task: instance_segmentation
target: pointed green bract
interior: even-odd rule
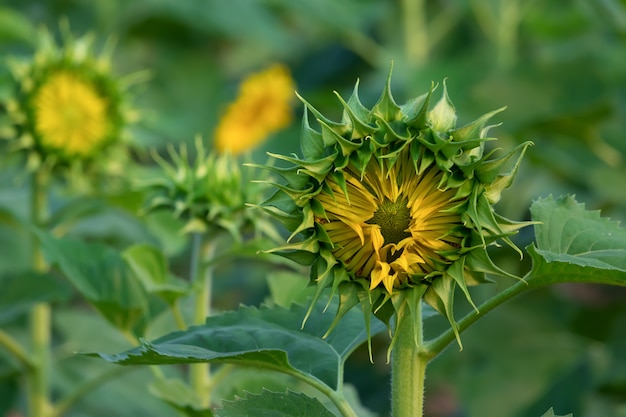
[[[460,287],[468,301],[473,305],[468,286],[488,282],[486,274],[512,276],[493,264],[486,249],[489,245],[502,241],[519,251],[510,239],[519,229],[533,223],[511,221],[495,213],[492,204],[499,200],[501,192],[510,186],[529,143],[523,143],[501,157],[485,150],[485,143],[496,139],[486,137],[489,127],[485,124],[503,108],[491,112],[462,127],[456,127],[457,114],[444,81],[441,97],[431,109],[435,84],[424,94],[402,105],[397,104],[391,92],[391,70],[379,99],[370,110],[361,103],[358,94],[358,81],[349,100],[338,97],[344,113],[341,122],[333,122],[303,99],[306,109],[302,132],[303,158],[271,154],[275,158],[292,164],[283,176],[289,185],[276,184],[277,192],[262,205],[292,232],[287,245],[268,251],[288,257],[311,267],[310,283],[317,287],[315,299],[320,298],[325,288],[339,295],[340,303],[329,333],[347,311],[360,304],[367,320],[372,313],[390,326],[396,311],[405,303],[411,304],[409,311],[416,312],[423,300],[448,319],[455,330],[456,326],[452,309],[455,287]],[[406,212],[421,219],[413,222],[428,222],[429,218],[420,217],[420,210],[441,220],[433,220],[438,234],[413,235],[419,227],[407,222],[389,229],[383,217],[373,215],[382,205],[394,210],[413,193],[426,193],[419,181],[432,182],[433,191],[442,196],[408,198],[417,206]],[[402,242],[406,238],[414,239],[415,245],[431,245],[429,250],[414,249],[409,253]],[[428,205],[438,198],[447,198],[448,203],[431,210]],[[307,114],[315,116],[320,130],[313,129]],[[404,193],[394,201],[388,200],[390,194]],[[401,222],[402,215],[391,220]],[[345,236],[354,234],[354,242]],[[448,220],[449,226],[440,226]]]

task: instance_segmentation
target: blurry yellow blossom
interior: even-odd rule
[[[35,119],[35,130],[43,147],[61,150],[68,154],[75,155],[88,156],[105,141],[109,126],[109,121],[106,114],[107,100],[90,84],[80,79],[76,74],[63,70],[50,77],[47,82],[43,84],[33,99]]]
[[[23,152],[26,156],[27,167],[31,170],[47,169],[62,172],[82,182],[86,169],[98,166],[112,172],[125,156],[118,151],[114,159],[110,153],[123,149],[118,144],[122,143],[123,129],[132,116],[125,103],[125,90],[129,85],[128,79],[124,80],[117,79],[111,72],[112,43],[108,41],[99,52],[94,49],[94,36],[73,37],[66,21],[61,24],[62,39],[59,44],[46,28],[40,32],[36,51],[25,59],[9,59],[10,68],[15,84],[14,93],[6,102],[10,129],[3,129],[10,150]],[[139,81],[138,73],[132,75],[134,81]]]
[[[241,84],[238,98],[228,106],[215,131],[215,146],[218,151],[238,154],[254,148],[270,135],[289,125],[292,119],[291,99],[294,95],[295,86],[288,69],[282,65],[276,64],[261,72],[255,73],[246,78]]]

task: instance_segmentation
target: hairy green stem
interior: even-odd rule
[[[429,359],[421,354],[423,339],[421,309],[418,309],[417,317],[411,315],[405,302],[396,315],[397,325],[395,337],[395,343],[393,347],[391,368],[392,376],[392,417],[423,417],[425,371]]]
[[[213,267],[206,264],[214,257],[215,242],[212,240],[207,242],[202,234],[197,233],[193,235],[192,249],[191,270],[192,280],[196,293],[194,303],[193,323],[197,325],[202,325],[211,313],[212,285],[212,275]],[[190,365],[190,382],[192,387],[200,399],[202,408],[208,408],[210,405],[210,389],[211,385],[210,376],[210,367],[208,363],[200,363]]]
[[[30,310],[30,333],[32,348],[32,356],[33,366],[28,376],[27,389],[29,412],[30,417],[47,417],[52,407],[50,403],[49,382],[51,329],[51,310],[48,303],[38,303]],[[33,174],[31,193],[31,221],[37,228],[45,225],[47,213],[47,175],[45,171],[39,171]],[[33,235],[32,242],[32,264],[35,272],[45,272],[47,268],[37,237]]]

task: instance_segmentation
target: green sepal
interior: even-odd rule
[[[357,91],[355,85],[355,90],[353,94],[354,98],[356,94],[356,100],[351,103],[352,97],[347,103],[336,91],[335,94],[343,106],[344,110],[343,121],[351,123],[352,132],[350,138],[351,140],[364,138],[373,134],[377,131],[376,127],[368,124],[366,121],[369,117],[369,111],[365,109],[358,99]]]
[[[268,153],[268,155],[276,159],[283,160],[299,166],[298,174],[304,173],[315,179],[320,183],[324,180],[325,176],[330,172],[333,167],[333,163],[337,155],[336,153],[327,156],[313,161],[304,160],[297,158],[272,153]]]
[[[335,143],[339,144],[341,151],[341,155],[347,156],[361,147],[362,141],[359,137],[354,143],[352,140],[348,140],[344,138],[331,127],[324,122],[320,122],[322,133],[321,133],[325,143]]]
[[[441,132],[447,132],[455,127],[456,121],[456,114],[455,109],[448,95],[445,79],[444,79],[442,97],[435,106],[429,113],[428,116],[433,130]]]
[[[431,87],[428,93],[426,93],[425,97],[422,102],[423,103],[421,109],[412,117],[405,121],[408,127],[412,127],[420,131],[426,128],[429,124],[428,114],[429,110],[430,102],[432,95],[436,87],[435,83],[431,83]],[[418,103],[416,101],[416,106]]]
[[[461,257],[450,265],[444,274],[452,278],[461,289],[463,292],[467,300],[478,313],[478,309],[472,299],[468,289],[464,271],[465,267],[465,257]]]
[[[413,328],[412,332],[415,338],[414,341],[415,345],[419,347],[421,343],[417,338],[419,333],[417,330],[422,324],[422,319],[421,315],[422,309],[421,302],[428,288],[428,285],[421,284],[414,287],[395,292],[391,297],[391,304],[395,313],[396,320],[394,324],[394,329],[392,333],[392,337],[387,352],[387,360],[390,360],[392,350],[397,340],[398,333],[398,329],[403,325],[405,320],[409,320]],[[408,309],[409,314],[396,314],[405,309]]]
[[[457,324],[454,318],[453,310],[455,282],[453,279],[448,278],[444,275],[431,283],[424,295],[424,300],[447,319],[455,335],[458,344],[461,350],[463,348]]]
[[[322,158],[325,150],[324,143],[322,136],[319,132],[310,127],[307,107],[305,107],[302,119],[302,126],[300,138],[301,151],[305,159],[310,160],[314,160]]]
[[[348,282],[344,282],[338,286],[339,301],[335,317],[333,321],[322,338],[326,338],[332,331],[348,311],[361,302],[360,301],[358,295],[359,291],[358,287]],[[368,334],[368,340],[369,338],[369,332]]]
[[[485,114],[481,116],[474,121],[468,124],[450,131],[451,138],[455,141],[462,141],[479,138],[483,138],[485,133],[484,129],[486,122],[490,119],[495,115],[505,110],[506,106],[498,109]]]
[[[278,167],[271,165],[262,165],[247,163],[243,165],[245,166],[253,168],[260,168],[279,175],[281,177],[286,180],[289,186],[297,189],[306,186],[310,178],[298,174],[298,166],[294,166],[285,168]],[[272,155],[268,153],[268,157]]]
[[[271,253],[293,260],[302,265],[311,265],[315,260],[319,251],[319,243],[313,234],[312,236],[302,241],[292,243],[276,248],[263,251],[263,253]]]
[[[388,73],[386,83],[381,96],[372,109],[371,113],[378,116],[386,121],[391,121],[400,120],[402,117],[401,109],[394,99],[391,92],[391,79],[393,64],[391,64]]]
[[[504,270],[493,263],[486,250],[482,248],[478,248],[471,251],[465,256],[465,264],[466,268],[472,271],[482,273],[503,276],[515,279],[520,280],[521,278]],[[490,282],[489,280],[480,280],[479,283]],[[471,275],[476,278],[476,275]]]
[[[533,142],[526,142],[513,149],[513,153],[520,149],[519,155],[512,168],[507,173],[498,175],[494,181],[485,186],[486,190],[485,194],[489,201],[493,204],[499,201],[501,193],[503,190],[511,186],[513,180],[516,175],[526,150]]]
[[[315,108],[296,92],[296,95],[298,98],[315,117],[319,123],[324,123],[330,127],[335,130],[340,134],[348,133],[350,126],[346,124],[334,122],[326,117]],[[332,143],[328,143],[324,141],[324,145],[325,147],[334,145]]]

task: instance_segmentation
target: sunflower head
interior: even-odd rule
[[[102,152],[120,140],[123,127],[128,118],[128,111],[124,109],[123,88],[110,72],[111,43],[107,44],[99,54],[94,53],[94,38],[90,36],[75,39],[71,34],[67,25],[63,25],[63,44],[58,46],[52,35],[44,29],[40,33],[37,50],[30,61],[12,60],[9,65],[15,81],[15,94],[6,105],[12,127],[9,145],[12,150],[20,150],[26,153],[29,168],[62,170],[72,166],[89,164],[101,158]]]
[[[165,159],[156,152],[152,154],[161,169],[159,174],[139,183],[139,187],[149,193],[144,209],[145,213],[157,210],[167,210],[172,212],[174,216],[185,221],[184,232],[189,233],[216,234],[223,231],[228,233],[237,241],[241,241],[243,233],[251,231],[257,234],[279,239],[274,228],[266,217],[254,212],[247,207],[247,201],[260,201],[265,190],[260,184],[251,181],[240,168],[240,161],[228,153],[207,152],[201,137],[197,135],[193,155],[189,155],[187,148],[184,144],[177,150],[173,147],[168,148],[169,157]]]
[[[292,119],[292,110],[291,105],[294,89],[294,82],[287,68],[282,65],[276,64],[264,70],[250,75],[242,82],[237,99],[228,106],[215,131],[215,146],[218,151],[236,154],[244,153],[258,145],[270,135],[288,126]]]
[[[286,180],[262,206],[279,219],[292,233],[287,244],[270,251],[311,267],[311,283],[317,286],[316,300],[327,287],[340,294],[340,304],[335,323],[353,306],[361,304],[366,314],[366,324],[371,311],[388,324],[397,310],[405,305],[412,311],[421,308],[422,299],[445,316],[456,329],[452,309],[455,287],[460,287],[471,304],[468,286],[486,282],[486,273],[509,275],[492,262],[486,249],[499,239],[518,250],[508,237],[529,223],[515,223],[496,214],[491,206],[500,199],[500,192],[511,184],[528,142],[501,156],[485,151],[489,119],[503,108],[484,115],[468,125],[456,127],[456,110],[449,99],[444,82],[442,98],[431,107],[431,99],[435,88],[403,105],[398,105],[392,97],[389,78],[380,98],[371,109],[364,107],[358,96],[358,83],[348,101],[337,95],[344,111],[341,122],[329,120],[303,99],[305,107],[301,140],[302,158],[272,154],[290,165],[286,168],[268,167]],[[312,113],[321,129],[312,128],[309,120]]]

